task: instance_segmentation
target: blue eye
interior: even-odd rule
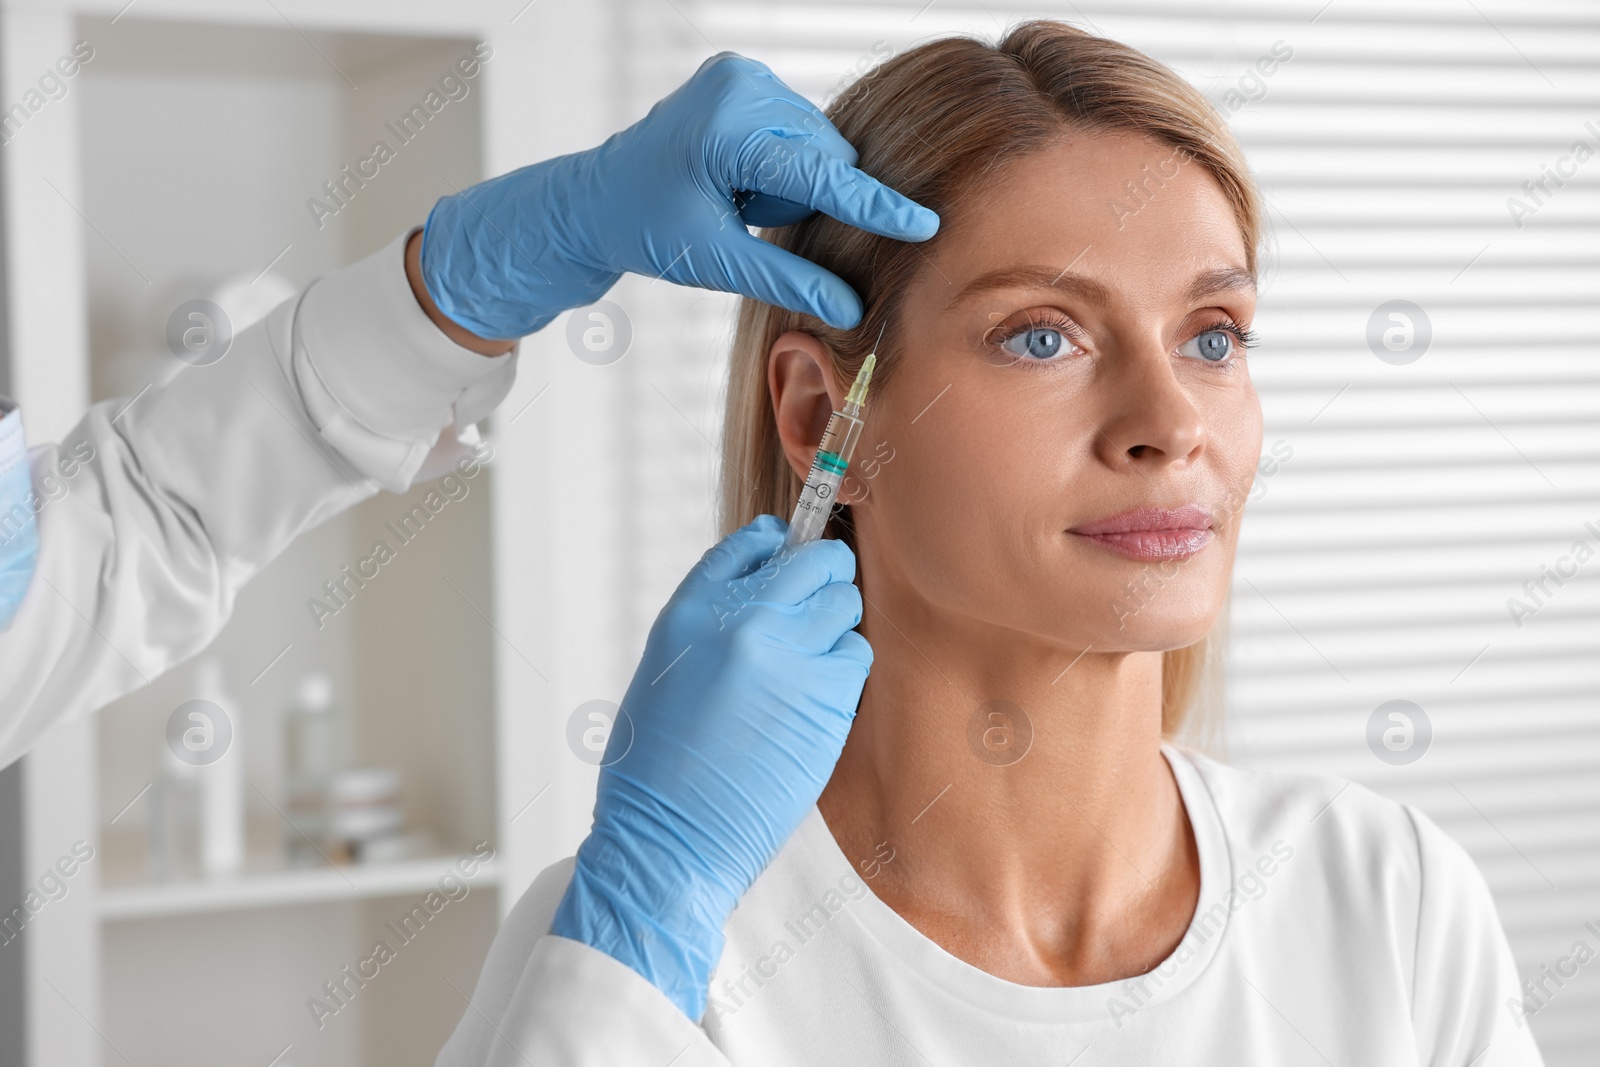
[[[1061,331],[1052,327],[1041,326],[1025,328],[1004,341],[1001,346],[1004,350],[1022,358],[1038,360],[1046,360],[1054,358],[1062,352],[1066,346],[1067,342]]]
[[[1235,337],[1228,330],[1214,329],[1203,332],[1179,348],[1183,353],[1192,345],[1194,349],[1193,354],[1208,362],[1218,363],[1228,359],[1234,352],[1236,341]]]

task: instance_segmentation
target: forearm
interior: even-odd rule
[[[709,977],[724,947],[723,928],[737,898],[696,869],[695,857],[685,848],[673,850],[636,834],[625,843],[615,840],[615,832],[598,826],[580,847],[571,880],[552,918],[550,933],[586,944],[633,970],[663,993],[691,1021],[698,1022],[704,1013]],[[629,877],[644,866],[653,871],[651,878]]]
[[[37,571],[12,627],[0,636],[0,766],[22,754],[54,723],[73,718],[140,686],[206,646],[229,617],[237,590],[302,533],[383,488],[401,492],[511,388],[515,355],[487,359],[450,342],[431,321],[409,287],[399,238],[380,254],[319,280],[236,337],[223,358],[207,366],[190,366],[131,400],[109,400],[93,407],[62,443],[32,453],[40,547]]]
[[[412,293],[430,320],[455,344],[485,356],[498,356],[511,351],[517,345],[515,340],[496,340],[480,337],[449,319],[438,307],[425,285],[421,268],[422,230],[412,232],[407,241],[405,253],[405,271]]]
[[[465,1061],[472,1067],[523,1067],[527,1064],[559,1064],[570,1067],[729,1067],[729,1062],[703,1029],[692,1023],[635,972],[589,946],[549,934],[534,944],[507,1012],[488,1035],[489,1054],[481,1061]],[[440,1056],[440,1067],[457,1062]]]
[[[13,625],[0,639],[0,765],[22,755],[54,724],[76,718],[155,678],[210,643],[231,612],[235,592],[295,536],[377,491],[377,482],[363,476],[318,437],[272,350],[288,343],[293,305],[240,333],[227,355],[214,366],[187,368],[166,385],[150,388],[131,402],[124,398],[95,404],[63,440],[31,451],[40,547],[37,570]]]
[[[494,940],[456,1030],[437,1058],[437,1067],[523,1067],[527,1064],[604,1065],[611,1067],[690,1067],[728,1067],[728,1061],[705,1032],[636,971],[590,946],[550,932],[552,916],[574,867],[569,859],[549,867],[539,875],[508,914]]]

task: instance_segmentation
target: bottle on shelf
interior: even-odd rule
[[[283,831],[286,860],[290,865],[315,865],[330,858],[329,790],[339,762],[339,742],[332,681],[320,671],[301,678],[284,719],[284,780],[287,821]]]
[[[199,768],[182,761],[164,744],[161,771],[152,788],[148,830],[147,875],[153,881],[168,881],[192,877],[198,866],[197,850],[199,819]]]
[[[153,784],[148,837],[148,874],[154,880],[233,875],[242,868],[245,849],[244,760],[240,707],[227,688],[222,662],[214,656],[202,659],[196,665],[194,697],[175,708],[162,737],[162,770]]]
[[[198,664],[197,687],[199,698],[219,710],[226,727],[220,722],[208,724],[215,746],[220,740],[221,754],[199,766],[200,857],[203,874],[212,877],[233,875],[243,866],[245,847],[245,782],[243,746],[243,719],[240,706],[228,690],[222,660],[209,656]]]

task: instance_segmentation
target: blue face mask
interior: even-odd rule
[[[0,632],[8,628],[21,605],[36,566],[39,546],[32,488],[20,411],[6,398],[0,396]]]

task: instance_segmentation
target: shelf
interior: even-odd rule
[[[103,923],[213,912],[371,899],[415,893],[420,894],[437,887],[438,880],[463,856],[444,855],[396,863],[298,869],[201,880],[101,888],[97,909]],[[476,874],[465,882],[474,888],[499,885],[500,869],[497,861],[484,862],[465,854],[479,864]]]

